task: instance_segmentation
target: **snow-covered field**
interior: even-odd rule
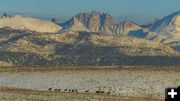
[[[47,91],[49,87],[50,88],[69,89],[77,89],[79,93],[80,92],[84,93],[87,89],[88,90],[92,93],[96,92],[94,91],[102,90],[106,92],[115,92],[116,95],[124,96],[153,97],[159,97],[163,98],[165,93],[164,92],[166,87],[169,87],[176,86],[180,85],[180,71],[161,70],[157,70],[145,69],[147,70],[139,69],[139,70],[128,68],[130,69],[76,69],[78,70],[72,69],[61,69],[50,71],[52,70],[44,71],[7,71],[1,71],[0,69],[0,86],[3,87],[10,87],[21,88]]]

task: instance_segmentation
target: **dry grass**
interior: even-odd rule
[[[94,94],[76,93],[64,93],[60,92],[44,91],[39,91],[26,89],[10,88],[0,88],[0,100],[13,101],[164,101],[161,99],[148,98],[132,97],[126,97],[120,96],[108,95]]]
[[[51,66],[53,67],[49,67],[43,66],[45,67],[35,66],[31,67],[25,66],[27,67],[21,66],[0,66],[0,72],[6,72],[4,71],[11,72],[41,72],[58,71],[85,71],[92,70],[90,71],[95,70],[95,71],[97,70],[101,70],[118,71],[126,70],[131,71],[167,71],[180,72],[180,68],[179,66],[165,67],[154,67],[148,66],[150,67],[146,66],[80,66],[76,67],[66,66],[57,67]]]

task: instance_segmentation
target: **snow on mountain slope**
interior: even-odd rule
[[[155,40],[157,40],[174,48],[179,50],[180,48],[180,11],[178,12],[174,12],[176,13],[170,14],[171,15],[165,17],[159,21],[158,21],[152,25],[149,29],[150,29],[150,31],[156,32],[156,33],[153,38]]]
[[[57,32],[62,29],[61,28],[61,27],[51,22],[47,21],[40,20],[28,17],[24,17],[17,15],[18,16],[10,17],[4,17],[0,18],[0,28],[7,27],[13,28],[14,29],[27,30],[39,32]]]
[[[163,32],[161,31],[165,32],[168,32],[168,30],[170,34],[170,32],[173,33],[177,31],[179,31],[178,26],[180,24],[178,24],[180,21],[180,11],[178,12],[176,12],[167,16],[163,18],[159,21],[158,21],[151,26],[150,29],[151,31],[158,32]]]

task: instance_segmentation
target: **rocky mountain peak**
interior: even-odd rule
[[[105,22],[114,22],[112,17],[110,17],[112,16],[106,13],[104,13],[100,14],[102,13],[95,11],[90,12],[92,13],[80,13],[75,16],[77,19],[88,27],[88,26],[92,27],[91,26],[92,23],[96,23],[96,25],[98,21],[98,25],[99,24],[103,23],[102,24]]]
[[[89,14],[92,16],[97,16],[101,15],[101,13],[97,11],[93,11]]]
[[[86,29],[91,32],[99,32],[104,34],[113,35],[113,34],[116,35],[129,35],[127,34],[130,30],[134,30],[141,29],[141,27],[137,24],[131,21],[128,21],[130,20],[124,22],[120,24],[118,24],[114,21],[112,16],[106,13],[102,13],[95,11],[90,12],[92,13],[80,13],[76,15],[70,20],[69,20],[67,24],[64,24],[67,26],[64,28],[71,28],[72,24],[76,25],[72,22],[75,21],[77,21],[75,22],[80,24],[77,24],[81,26],[78,27],[78,31],[84,29]],[[67,27],[68,26],[70,27]]]
[[[115,21],[113,19],[109,14],[105,13],[101,13],[96,11],[92,11],[91,13],[80,13],[76,15],[73,17],[75,20],[75,17],[77,21],[78,19],[78,22],[82,23],[85,28],[92,32],[101,32],[105,33],[108,32],[108,33],[110,32],[110,28],[115,25]],[[70,22],[73,21],[72,19],[66,24],[65,25],[65,26],[69,26],[74,23]]]

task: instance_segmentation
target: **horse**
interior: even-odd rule
[[[67,92],[67,89],[64,89],[65,92]]]
[[[54,91],[58,91],[58,89],[54,89]]]
[[[62,89],[58,89],[58,92],[62,91],[60,90]]]
[[[94,92],[98,94],[101,92],[99,91]]]
[[[48,88],[49,91],[53,90],[51,89],[53,88]]]
[[[101,94],[104,94],[106,92],[104,91],[100,91]]]
[[[112,93],[111,92],[107,92],[108,95]]]

